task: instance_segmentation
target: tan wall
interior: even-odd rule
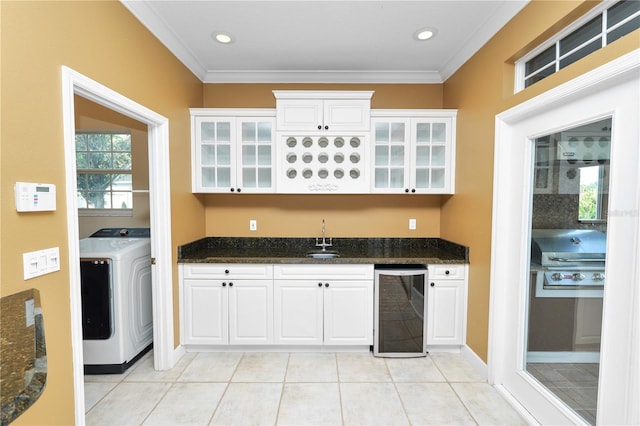
[[[322,218],[326,219],[328,236],[337,237],[438,237],[440,233],[440,196],[432,195],[384,196],[380,195],[239,195],[205,195],[206,211],[206,232],[208,236],[271,236],[312,237],[320,235]],[[233,108],[239,107],[276,108],[272,90],[373,90],[372,108],[442,108],[442,84],[421,85],[358,84],[204,84],[204,107]],[[417,219],[417,229],[413,231],[408,230],[408,221],[411,217]],[[249,219],[258,220],[258,230],[254,232],[249,231]]]
[[[202,84],[117,1],[51,2],[19,2],[1,1],[0,5],[1,41],[1,122],[1,226],[0,251],[1,255],[0,292],[3,297],[34,287],[40,291],[45,328],[49,371],[44,395],[16,421],[15,425],[69,425],[75,423],[71,345],[70,298],[68,256],[61,88],[61,66],[66,65],[170,119],[170,138],[172,209],[172,241],[174,246],[204,235],[204,209],[200,201],[190,193],[190,126],[188,108],[202,105]],[[43,213],[16,213],[12,187],[16,181],[56,183],[58,190],[56,211]],[[60,247],[62,270],[24,282],[22,274],[22,253],[55,246]],[[174,284],[177,282],[177,264],[174,256]],[[173,298],[177,302],[177,284]]]
[[[148,191],[149,187],[148,140],[147,125],[106,108],[79,96],[75,96],[74,101],[76,131],[104,131],[125,130],[131,133],[132,177],[132,184],[134,191]],[[149,192],[133,192],[133,207],[131,216],[116,217],[110,216],[79,216],[79,238],[86,238],[99,229],[109,227],[150,227]]]
[[[490,283],[493,182],[494,119],[495,115],[563,83],[638,47],[640,39],[638,30],[513,96],[513,61],[524,48],[534,46],[549,38],[557,30],[599,2],[563,1],[550,2],[535,0],[527,6],[444,84],[444,108],[458,108],[456,183],[456,194],[444,200],[441,213],[441,237],[470,246],[470,275],[467,343],[482,359],[487,360]]]

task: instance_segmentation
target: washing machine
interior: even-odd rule
[[[81,274],[83,349],[85,374],[118,374],[125,371],[152,347],[153,332],[151,261],[150,236],[150,228],[102,228],[87,238],[81,239],[79,245]]]

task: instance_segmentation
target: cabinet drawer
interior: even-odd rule
[[[277,279],[315,279],[319,278],[323,279],[373,279],[374,275],[374,268],[372,264],[352,265],[314,265],[306,264],[302,265],[296,264],[288,264],[284,265],[274,265],[274,277]]]
[[[465,279],[465,265],[428,265],[428,275],[429,279],[433,279],[444,280],[448,279],[453,280],[461,280]]]
[[[269,279],[273,277],[273,265],[269,264],[237,264],[185,264],[183,267],[184,278],[199,279],[226,279],[230,278],[237,279]]]

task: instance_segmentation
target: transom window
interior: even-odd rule
[[[77,194],[79,209],[112,210],[129,210],[133,208],[132,182],[131,134],[127,132],[117,131],[119,132],[76,132],[75,140],[76,144]]]
[[[634,0],[625,0],[614,3],[605,2],[542,45],[535,49],[516,63],[516,92],[521,90],[549,76],[563,68],[635,30],[640,28],[640,1]]]

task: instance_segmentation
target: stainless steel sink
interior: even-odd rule
[[[328,251],[324,250],[326,251],[320,251],[308,252],[306,256],[308,257],[322,259],[327,259],[339,257],[339,253],[336,251]]]

